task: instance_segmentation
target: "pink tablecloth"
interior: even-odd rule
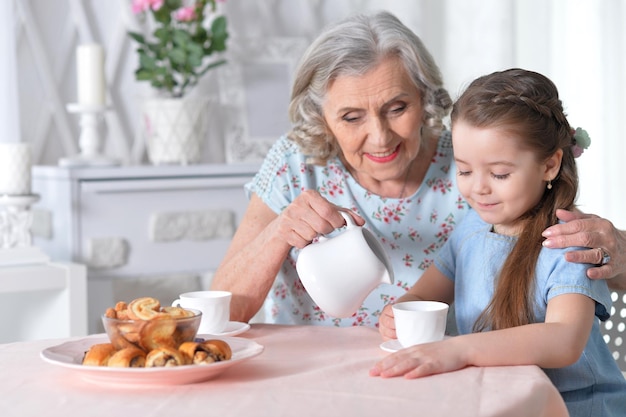
[[[380,339],[376,330],[362,327],[344,328],[263,325],[257,324],[239,337],[252,339],[266,348],[262,354],[230,368],[214,379],[196,384],[135,389],[110,387],[84,381],[73,371],[44,362],[39,356],[42,349],[73,339],[38,341],[0,345],[0,416],[55,416],[125,417],[180,416],[348,416],[399,416],[412,415],[457,417],[462,416],[533,416],[568,416],[559,394],[541,370],[535,366],[484,368],[469,368],[456,372],[414,380],[373,378],[368,375],[369,367],[387,353],[379,349]]]

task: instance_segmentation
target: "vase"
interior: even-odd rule
[[[206,136],[209,105],[209,99],[201,97],[184,97],[182,98],[154,98],[146,100],[143,107],[143,120],[148,156],[151,163],[155,165],[173,164],[186,165],[200,162]]]

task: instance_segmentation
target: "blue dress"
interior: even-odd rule
[[[383,245],[393,266],[395,278],[394,285],[382,284],[371,293],[354,316],[342,319],[331,317],[319,308],[305,291],[294,267],[300,250],[293,248],[282,266],[264,305],[265,320],[272,323],[347,326],[362,325],[376,327],[382,308],[402,295],[414,284],[433,261],[435,253],[445,242],[456,225],[468,211],[468,206],[457,189],[450,133],[446,130],[439,139],[438,148],[420,188],[412,195],[400,199],[380,197],[361,187],[348,172],[338,158],[333,158],[324,166],[309,165],[295,143],[284,137],[279,139],[271,149],[256,176],[246,187],[247,192],[257,194],[265,204],[278,214],[306,189],[316,190],[333,204],[353,210],[366,220],[366,227],[376,235]]]
[[[599,321],[608,319],[611,305],[610,292],[604,280],[591,280],[586,277],[587,265],[567,262],[563,257],[566,250],[544,248],[540,253],[536,269],[535,314],[536,322],[544,322],[548,301],[555,296],[568,293],[584,294],[596,301],[595,320],[588,340],[582,355],[576,363],[563,368],[544,370],[561,394],[572,417],[593,417],[626,416],[626,382],[600,332]],[[471,210],[436,256],[435,265],[445,275],[454,281],[455,291],[456,323],[460,334],[471,333],[475,321],[488,304],[493,294],[494,280],[517,239],[491,232],[492,226],[484,222],[475,211]]]

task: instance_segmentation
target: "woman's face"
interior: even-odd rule
[[[418,154],[421,140],[420,129],[422,125],[423,111],[420,94],[398,59],[389,57],[363,76],[342,76],[333,81],[328,89],[323,109],[325,119],[343,153],[344,161],[362,185],[367,186],[374,182],[378,185],[385,181],[404,181],[411,162]]]

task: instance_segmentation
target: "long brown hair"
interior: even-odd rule
[[[535,153],[537,161],[544,161],[562,148],[563,154],[559,173],[551,183],[551,189],[546,189],[539,203],[522,216],[522,232],[502,268],[496,281],[494,294],[488,306],[481,314],[474,325],[474,331],[494,330],[528,324],[534,321],[534,297],[536,264],[541,248],[543,230],[558,221],[555,213],[557,208],[573,209],[578,187],[578,175],[572,150],[573,136],[555,85],[546,77],[535,72],[519,69],[510,69],[481,77],[471,83],[454,105],[451,115],[452,124],[461,120],[475,127],[496,127],[507,130],[520,140],[520,146]]]

